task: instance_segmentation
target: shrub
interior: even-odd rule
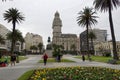
[[[112,56],[111,55],[111,53],[109,52],[105,52],[104,51],[103,56],[108,57]]]

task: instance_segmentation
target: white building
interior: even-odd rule
[[[28,32],[25,37],[25,49],[28,51],[30,51],[30,47],[34,45],[35,46],[37,47],[39,43],[43,43],[42,37],[40,35],[31,33]]]
[[[95,43],[94,49],[95,47],[95,55],[103,55],[101,54],[107,52],[111,53],[111,56],[113,56],[113,49],[112,42],[110,41],[106,41],[104,42],[100,42],[96,44]],[[117,52],[120,57],[120,41],[117,41],[116,44]]]
[[[5,40],[5,44],[0,44],[0,47],[2,47],[8,50],[10,50],[11,46],[11,43],[8,39],[7,41],[7,36],[5,35],[11,31],[9,30],[4,26],[1,24],[0,25],[0,34]]]

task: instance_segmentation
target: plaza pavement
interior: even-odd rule
[[[83,62],[82,60],[75,58],[73,57],[75,56],[68,55],[64,55],[63,58],[68,59],[75,61],[76,62],[64,63],[63,62],[57,63],[58,62],[54,63],[47,63],[47,64],[45,67],[43,63],[38,63],[39,60],[43,58],[42,57],[41,55],[27,55],[28,59],[21,61],[14,66],[10,66],[10,65],[7,67],[0,67],[0,80],[16,80],[25,72],[32,69],[40,68],[44,68],[53,67],[51,68],[57,67],[61,67],[76,66],[98,66],[111,68],[116,69],[120,69],[120,65],[114,65],[105,63],[90,61],[92,62],[88,61]]]

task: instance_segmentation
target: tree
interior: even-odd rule
[[[41,55],[41,52],[43,48],[43,44],[41,42],[40,44],[39,42],[38,47]]]
[[[15,32],[14,36],[15,36],[14,40],[15,38],[14,42],[15,40],[15,45],[17,41],[20,41],[21,43],[21,47],[22,45],[22,41],[23,37],[21,32],[19,30],[15,30],[14,34]],[[8,40],[12,41],[12,34],[13,36],[12,32],[8,32],[10,33],[6,33],[8,34],[6,35]],[[17,61],[19,64],[19,58],[18,53],[16,53],[17,55]]]
[[[20,13],[16,8],[14,9],[15,8],[11,8],[6,11],[5,12],[3,15],[4,16],[4,20],[7,20],[9,24],[11,21],[13,26],[12,33],[12,37],[11,50],[12,55],[14,51],[15,42],[15,38],[14,34],[15,36],[15,31],[16,23],[19,23],[24,20],[24,18],[22,14],[21,15],[21,11]]]
[[[15,30],[15,35],[14,33],[15,39],[14,37],[15,41],[14,39],[15,43],[18,41],[22,42],[21,43],[21,50],[23,46],[24,39],[21,32],[19,30]],[[12,32],[8,32],[10,33],[6,33],[8,34],[6,35],[8,40],[11,40],[12,42]]]
[[[76,48],[75,44],[73,44],[69,47],[74,51],[76,50]]]
[[[79,26],[86,27],[86,32],[87,30],[86,34],[87,36],[86,40],[87,38],[87,50],[88,58],[90,61],[89,47],[88,33],[89,26],[90,28],[92,24],[93,25],[94,23],[94,26],[97,22],[96,18],[97,18],[99,17],[93,15],[97,13],[94,11],[93,12],[93,8],[85,7],[82,12],[81,10],[78,14],[79,16],[77,18],[77,22]]]
[[[104,12],[108,12],[109,14],[109,20],[111,32],[112,39],[113,51],[113,56],[114,54],[113,59],[118,60],[119,59],[116,48],[116,41],[114,31],[114,29],[112,17],[112,11],[115,6],[116,9],[119,5],[120,7],[120,0],[95,0],[94,3],[93,3],[96,10],[101,10],[101,12],[104,11]]]
[[[35,50],[37,53],[37,48],[34,44],[33,46],[30,46],[30,50]]]
[[[34,47],[32,46],[30,46],[31,53],[33,49],[34,51]]]
[[[5,44],[5,40],[0,34],[0,44]]]
[[[58,45],[54,44],[51,46],[53,46],[53,50],[52,54],[53,52],[53,57],[56,57],[56,59],[59,63],[61,61],[61,57],[62,55],[61,50],[63,49],[62,45]]]
[[[25,41],[23,37],[24,36],[21,36],[19,41],[21,42],[21,50],[23,50],[23,44]]]
[[[14,34],[15,32],[14,36],[15,36],[14,40],[15,38],[15,44],[17,41],[21,41],[22,37],[23,38],[22,34],[19,30],[15,30]],[[6,33],[8,34],[6,35],[8,40],[11,40],[12,42],[12,34],[13,36],[12,32],[8,32],[10,33]]]
[[[94,32],[92,31],[90,31],[88,35],[88,38],[92,39],[91,40],[91,47],[92,49],[90,50],[93,50],[93,55],[94,53],[94,48],[93,39],[96,39],[96,36]]]
[[[22,51],[24,39],[21,32],[19,30],[15,30],[15,35],[14,33],[15,39],[15,45],[17,41],[20,41],[21,43],[21,49]],[[8,40],[12,41],[12,32],[8,32],[10,33],[6,33],[8,34],[6,35]]]

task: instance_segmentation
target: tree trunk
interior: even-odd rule
[[[90,57],[89,48],[89,44],[88,33],[88,23],[86,26],[87,30],[86,34],[87,33],[86,37],[87,35],[87,49],[88,59],[91,60]]]
[[[21,42],[21,50],[23,50],[23,42]]]
[[[15,42],[15,35],[14,37],[15,31],[15,25],[16,25],[14,21],[13,22],[13,28],[12,33],[12,37],[11,50],[11,54],[15,53],[14,52]]]
[[[113,59],[118,60],[119,60],[119,59],[116,48],[116,41],[114,32],[114,28],[112,18],[111,6],[109,4],[109,19],[111,32],[112,39],[113,51]]]
[[[91,38],[91,42],[92,48],[93,56],[95,54],[94,47],[93,38]]]

